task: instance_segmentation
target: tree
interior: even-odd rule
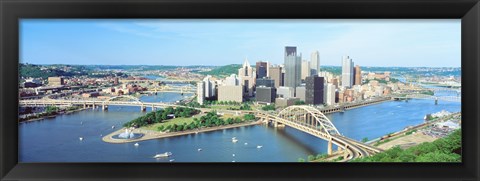
[[[364,143],[368,141],[370,140],[366,137],[365,136],[362,140],[363,144]]]
[[[251,114],[245,114],[244,116],[244,120],[254,120],[255,119],[255,115]]]
[[[298,162],[305,162],[305,159],[303,158],[298,158]]]
[[[310,154],[307,158],[308,161],[312,161],[315,160],[315,156],[311,155]]]
[[[294,104],[297,105],[305,105],[305,102],[301,100],[298,100],[297,102],[296,100]]]

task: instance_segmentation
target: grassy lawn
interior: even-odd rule
[[[185,118],[181,117],[177,118],[168,120],[167,121],[162,123],[158,123],[150,125],[144,127],[140,127],[143,129],[157,131],[157,128],[162,125],[165,127],[172,125],[173,126],[174,124],[181,125],[185,123],[187,124],[187,125],[195,121],[193,121],[194,117]],[[234,119],[238,117],[240,118],[244,118],[241,116],[237,116],[230,114],[226,114],[223,116],[220,117],[225,120],[229,118],[233,118]],[[195,116],[196,118],[200,118],[201,116],[200,114]]]
[[[175,125],[173,124],[181,125],[185,123],[189,124],[194,121],[193,120],[194,117],[185,118],[182,117],[178,118],[172,119],[165,121],[167,122],[159,123],[158,123],[150,125],[144,127],[140,127],[144,129],[157,131],[157,127],[161,126],[162,124],[165,128],[166,127],[170,125]]]

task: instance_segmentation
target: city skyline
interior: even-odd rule
[[[341,66],[341,56],[350,56],[363,67],[460,67],[460,20],[287,20],[22,20],[20,24],[21,37],[20,56],[20,63],[43,64],[119,65],[173,65],[182,66],[195,65],[216,66],[230,64],[240,64],[246,57],[252,62],[267,61],[273,64],[283,64],[284,46],[297,46],[297,52],[310,61],[310,54],[316,50],[320,53],[321,66]]]

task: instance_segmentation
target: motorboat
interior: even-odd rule
[[[232,139],[233,144],[234,143],[238,142],[238,140],[236,139]]]
[[[258,145],[257,148],[262,148],[263,146],[262,145]]]
[[[198,148],[197,151],[202,151],[202,149],[200,148]]]
[[[235,154],[232,154],[233,157],[235,157]]]
[[[172,155],[172,153],[170,152],[164,152],[166,153],[157,154],[153,157],[156,158],[168,157]]]
[[[138,147],[139,145],[139,143],[135,143],[134,146]]]
[[[248,145],[248,143],[244,143],[244,145]]]
[[[113,129],[116,127],[113,125],[112,128]]]
[[[169,162],[174,162],[174,159],[170,159]]]
[[[83,141],[83,137],[79,137],[79,140],[82,141]]]

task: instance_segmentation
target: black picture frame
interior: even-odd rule
[[[0,25],[1,29],[0,46],[0,89],[0,179],[5,180],[154,180],[158,179],[169,180],[295,180],[300,179],[321,180],[479,180],[479,161],[479,102],[480,18],[480,4],[478,0],[301,0],[297,1],[291,0],[162,0],[123,1],[91,0],[41,0],[37,1],[25,0],[0,0]],[[19,49],[19,18],[220,18],[311,19],[315,18],[358,19],[461,19],[462,95],[462,136],[463,140],[462,151],[462,163],[298,163],[167,163],[163,164],[155,163],[18,163],[18,71]]]

